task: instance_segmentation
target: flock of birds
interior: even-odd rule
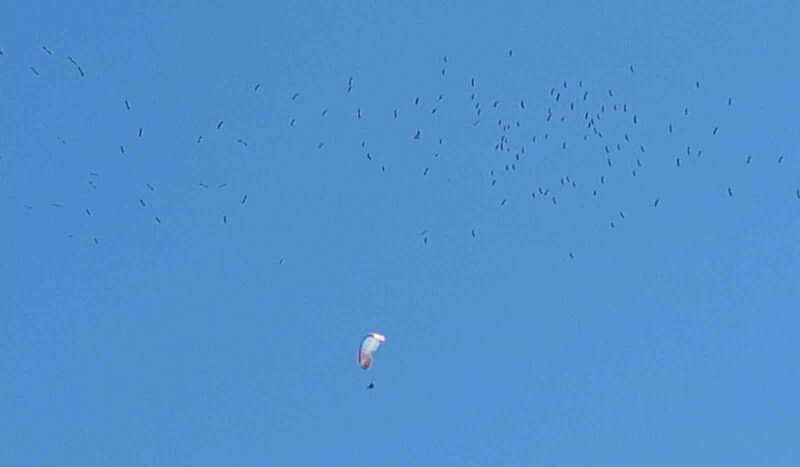
[[[566,198],[599,199],[610,184],[624,177],[635,179],[657,162],[665,161],[665,151],[658,149],[652,155],[642,129],[643,121],[634,103],[627,100],[625,89],[597,88],[581,80],[562,80],[543,89],[542,98],[497,99],[483,96],[479,77],[471,77],[467,81],[433,94],[433,99],[412,96],[402,105],[377,112],[357,104],[352,109],[318,108],[318,119],[325,119],[334,114],[360,121],[376,118],[404,121],[400,132],[392,138],[382,135],[379,143],[362,140],[353,145],[359,152],[358,156],[384,174],[392,168],[392,145],[410,144],[425,156],[417,160],[419,164],[416,176],[431,177],[448,149],[450,137],[446,130],[425,128],[426,124],[447,112],[449,132],[454,127],[479,129],[491,138],[485,147],[470,143],[472,152],[493,153],[490,159],[474,159],[483,186],[476,186],[495,197],[498,208],[506,206],[512,199],[557,206]],[[686,105],[679,114],[660,123],[650,121],[650,128],[661,128],[663,137],[672,138],[678,150],[670,150],[671,165],[678,171],[702,157],[704,144],[725,134],[725,129],[714,123],[692,121],[693,109]],[[70,209],[88,217],[94,216],[92,208],[75,205],[67,200],[55,200],[48,206],[23,205],[27,209]],[[208,133],[183,136],[198,145],[205,144],[210,133],[223,134],[226,130],[225,119],[220,119],[210,125]],[[194,189],[212,191],[239,189],[224,182],[214,183],[198,180]],[[536,167],[544,165],[564,172],[555,178],[533,180],[540,175]],[[300,115],[286,115],[285,130],[303,132]],[[70,55],[65,60],[73,69],[77,80],[88,76],[81,64]],[[252,150],[252,144],[242,135],[227,135],[229,144]],[[616,209],[606,225],[613,229],[626,218],[624,210]],[[731,112],[735,107],[733,97],[725,97],[718,102],[718,112]],[[357,82],[352,76],[344,80],[341,92],[351,96]],[[301,90],[285,96],[289,110],[303,98]],[[100,172],[89,172],[88,188],[98,190]],[[310,150],[326,151],[326,141],[307,141]],[[681,140],[690,126],[703,136],[691,136],[692,144]],[[147,196],[133,196],[142,210],[151,207]],[[246,192],[238,190],[238,205],[247,206],[249,197]],[[132,112],[134,107],[129,100],[122,100],[119,111]],[[443,56],[439,75],[448,76],[448,58]],[[428,244],[430,229],[419,229],[422,244]],[[151,182],[144,182],[142,187],[154,197],[157,189]],[[118,157],[131,157],[124,144],[118,144]],[[132,129],[138,139],[147,138],[143,126]],[[170,222],[163,215],[151,214],[155,224]],[[264,92],[260,81],[247,91],[257,94]],[[42,78],[43,72],[31,65],[31,78]],[[221,212],[218,219],[222,225],[230,222],[228,213]],[[658,208],[662,197],[656,196],[649,201],[652,208]],[[58,59],[47,46],[40,48],[48,58]],[[477,227],[469,227],[464,233],[475,238],[478,234]],[[637,71],[632,64],[624,73],[635,79]],[[721,196],[735,197],[736,192],[732,185]],[[741,162],[745,165],[752,164],[753,156],[745,156]],[[784,155],[774,157],[774,164],[784,164]],[[91,241],[99,245],[103,239],[92,234]],[[800,202],[800,188],[793,186],[796,199]],[[696,93],[702,89],[698,80],[693,86]],[[506,59],[514,60],[513,51],[509,50]],[[0,60],[7,53],[0,47]],[[377,151],[376,144],[388,146]],[[66,140],[56,137],[62,145]]]

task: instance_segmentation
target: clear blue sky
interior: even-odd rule
[[[800,458],[800,342],[800,159],[797,115],[800,6],[794,1],[606,2],[193,2],[5,2],[0,9],[0,288],[0,465],[500,466],[541,465],[797,465]],[[363,335],[373,330],[388,336],[369,372],[357,368],[356,348]]]

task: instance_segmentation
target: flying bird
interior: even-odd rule
[[[216,127],[218,130],[221,129],[222,125],[223,125],[224,121],[220,120]]]

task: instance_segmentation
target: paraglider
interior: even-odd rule
[[[364,337],[360,345],[358,355],[358,362],[360,367],[365,370],[369,369],[373,362],[373,354],[379,347],[379,346],[385,342],[385,336],[377,333],[370,333]]]

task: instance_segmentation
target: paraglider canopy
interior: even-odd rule
[[[368,369],[371,367],[373,360],[373,353],[377,350],[379,346],[385,342],[385,336],[377,333],[370,333],[364,337],[359,348],[358,357],[359,366],[363,369]]]

